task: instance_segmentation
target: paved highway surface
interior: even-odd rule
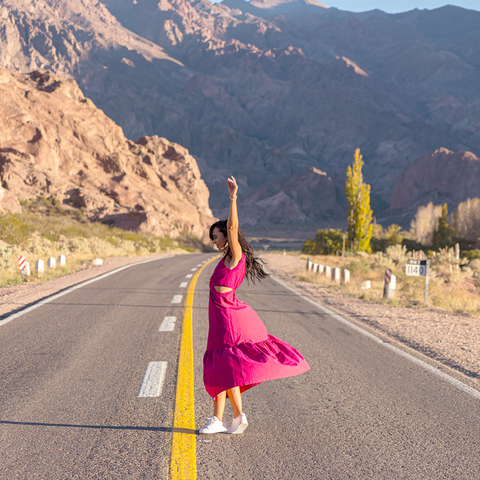
[[[212,254],[177,256],[134,266],[71,292],[0,327],[0,479],[168,479],[183,304],[193,268],[211,258]],[[243,284],[238,292],[238,297],[254,306],[270,332],[296,347],[306,358],[313,369],[302,376],[267,382],[252,389],[244,395],[244,408],[250,424],[244,435],[197,436],[197,475],[201,479],[480,479],[480,400],[452,385],[325,314],[271,278],[256,286]],[[207,265],[197,281],[194,300],[193,325],[196,425],[199,429],[211,414],[212,402],[202,386],[202,360],[208,329],[208,281],[216,262]],[[161,368],[145,379],[149,362],[167,362],[162,383]],[[177,317],[173,331],[158,331],[165,317]],[[161,384],[160,396],[138,397],[140,391],[157,395]],[[227,424],[231,419],[231,408],[227,408]]]

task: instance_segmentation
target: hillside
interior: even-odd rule
[[[0,210],[19,211],[19,201],[38,197],[49,198],[73,208],[82,208],[90,219],[124,228],[176,237],[182,233],[204,238],[213,218],[208,202],[209,194],[195,160],[185,148],[160,137],[144,137],[136,143],[126,139],[121,129],[89,100],[85,97],[76,83],[46,71],[36,71],[30,74],[21,74],[0,67],[0,111],[4,112],[0,119],[0,179],[1,183]]]
[[[451,152],[444,147],[421,156],[402,172],[398,179],[393,192],[391,208],[392,212],[414,214],[418,206],[425,205],[432,201],[435,205],[447,204],[451,212],[460,203],[470,198],[480,198],[480,158],[470,152]]]

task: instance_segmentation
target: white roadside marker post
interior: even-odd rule
[[[65,255],[59,255],[58,258],[58,265],[61,266],[65,266],[66,264],[66,259]]]
[[[330,278],[331,278],[331,267],[327,265],[327,266],[324,267],[324,271],[323,272],[325,277]]]
[[[346,269],[343,269],[342,271],[341,280],[342,278],[342,283],[345,284],[350,282],[350,271]]]
[[[332,270],[331,279],[337,283],[339,283],[341,280],[341,272],[340,268],[336,267],[335,266]]]
[[[23,271],[26,276],[30,276],[31,273],[30,266],[29,262],[26,262],[25,265],[25,269]]]
[[[363,290],[370,289],[371,287],[371,282],[372,281],[368,280],[361,283],[361,289]]]
[[[56,268],[56,259],[53,257],[49,257],[47,260],[47,267],[50,269],[52,269]]]
[[[389,269],[385,269],[385,274],[384,293],[383,297],[389,299],[396,297],[395,296],[396,284],[396,276],[391,273],[393,272]]]
[[[38,273],[44,273],[45,268],[44,265],[44,260],[39,259],[39,260],[36,261],[35,266],[35,271]]]

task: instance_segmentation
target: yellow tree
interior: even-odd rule
[[[373,213],[370,207],[370,185],[364,183],[363,180],[362,168],[364,164],[363,158],[360,153],[360,149],[356,149],[354,157],[354,165],[347,168],[347,176],[345,192],[349,207],[347,214],[348,238],[352,251],[356,251],[371,252],[370,242],[372,234],[372,224]]]

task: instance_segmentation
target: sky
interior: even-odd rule
[[[393,0],[318,0],[328,7],[335,7],[341,10],[345,10],[355,12],[359,12],[371,10],[377,8],[388,13],[395,13],[408,11],[416,8],[421,9],[433,9],[441,7],[447,4],[462,7],[468,9],[480,11],[480,0]]]
[[[480,11],[480,0],[318,0],[328,7],[335,7],[341,10],[345,10],[355,12],[361,12],[371,10],[377,8],[388,13],[397,13],[412,10],[416,8],[421,9],[433,9],[441,7],[447,4],[462,7],[468,9]],[[210,0],[214,3],[220,0]]]

